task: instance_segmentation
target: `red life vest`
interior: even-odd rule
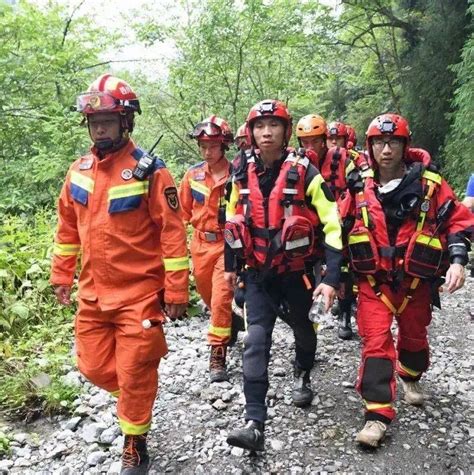
[[[425,195],[420,207],[417,220],[406,219],[400,227],[396,237],[395,246],[391,244],[387,228],[385,215],[381,202],[377,199],[372,169],[362,172],[364,179],[364,190],[356,194],[356,221],[348,237],[349,252],[353,269],[360,274],[375,274],[380,271],[390,275],[402,269],[409,275],[420,278],[427,278],[440,275],[443,271],[446,243],[444,236],[437,235],[436,214],[438,205],[436,201],[436,191],[441,183],[440,175],[425,169],[422,176],[422,185]]]
[[[320,160],[319,170],[324,179],[327,183],[337,202],[342,192],[346,190],[347,187],[345,174],[348,157],[346,149],[342,147],[331,147],[321,161]]]
[[[282,165],[274,186],[268,198],[264,198],[260,189],[254,155],[247,158],[247,169],[245,174],[241,174],[235,182],[239,189],[239,198],[235,215],[227,227],[226,240],[231,247],[236,247],[230,234],[234,233],[234,239],[241,242],[246,249],[242,250],[248,266],[258,268],[276,268],[278,272],[291,271],[304,269],[305,262],[314,256],[316,248],[316,229],[319,223],[319,219],[315,211],[310,209],[305,200],[305,176],[309,161],[307,157],[302,157],[290,152]],[[242,231],[242,217],[244,218],[245,226],[250,235],[251,249],[249,249],[248,238],[240,238]],[[234,224],[240,226],[237,234],[233,228]]]

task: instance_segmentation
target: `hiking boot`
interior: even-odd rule
[[[306,370],[295,368],[294,373],[294,385],[292,395],[293,404],[298,407],[304,407],[310,405],[312,401],[314,396],[313,392],[311,388],[310,375],[310,370]]]
[[[353,334],[353,332],[351,326],[351,314],[350,310],[348,311],[342,311],[340,317],[341,323],[338,329],[338,337],[343,340],[348,340],[352,338]]]
[[[387,428],[387,425],[380,421],[376,420],[370,420],[365,423],[364,428],[358,433],[356,437],[356,441],[361,444],[370,447],[378,447],[379,443],[384,439]]]
[[[226,355],[227,347],[223,345],[218,346],[211,346],[210,363],[209,369],[210,377],[210,382],[216,382],[229,381],[229,377],[226,370]]]
[[[253,420],[249,420],[244,428],[234,430],[227,436],[227,444],[252,451],[264,451],[264,424]]]
[[[147,450],[146,439],[147,435],[146,433],[142,435],[125,435],[122,457],[122,466],[120,475],[146,475],[148,472],[149,458]]]
[[[408,404],[418,406],[423,405],[424,401],[424,395],[420,383],[417,381],[406,381],[400,378],[400,382],[403,388],[404,394],[404,399]]]

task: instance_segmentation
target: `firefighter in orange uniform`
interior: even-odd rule
[[[359,158],[357,152],[345,150],[347,131],[345,125],[339,122],[334,122],[327,126],[326,122],[320,115],[310,114],[301,118],[296,127],[296,133],[300,145],[306,149],[309,157],[313,157],[312,163],[316,166],[327,183],[333,194],[338,202],[347,185],[346,176],[354,169]],[[338,330],[338,336],[345,340],[351,339],[353,334],[351,326],[351,310],[354,299],[352,287],[353,282],[348,270],[347,263],[343,263],[341,278],[340,296],[336,311],[339,315],[340,323]]]
[[[365,446],[376,447],[384,437],[388,426],[395,416],[393,404],[396,392],[395,372],[399,376],[406,402],[413,405],[423,405],[424,397],[419,381],[429,365],[429,346],[427,338],[427,328],[431,320],[431,304],[439,306],[438,288],[441,276],[445,275],[447,290],[451,293],[462,287],[469,246],[469,236],[474,228],[474,220],[466,208],[458,202],[452,190],[430,162],[429,154],[419,149],[410,149],[410,132],[408,122],[401,116],[394,114],[384,114],[375,118],[368,127],[366,148],[374,167],[350,177],[350,190],[340,207],[348,232],[348,245],[352,268],[356,275],[359,291],[358,296],[357,323],[363,346],[357,387],[366,405],[365,425],[355,439]],[[398,321],[398,338],[396,351],[391,332],[393,316]]]
[[[234,139],[228,123],[217,116],[211,116],[195,126],[191,135],[198,143],[200,152],[204,161],[192,166],[186,173],[181,183],[179,194],[185,221],[190,223],[194,229],[191,245],[191,254],[193,265],[193,273],[198,291],[211,312],[211,317],[208,333],[208,342],[211,347],[210,360],[210,382],[226,381],[229,379],[226,369],[226,359],[227,349],[231,335],[233,289],[224,281],[224,251],[223,228],[225,224],[225,187],[230,171],[230,165],[225,156],[225,152]]]
[[[116,77],[105,73],[92,83],[87,92],[77,96],[77,110],[84,115],[93,144],[89,153],[74,162],[68,172],[60,195],[58,209],[59,218],[55,241],[51,279],[58,301],[65,306],[71,304],[71,290],[79,254],[81,262],[75,331],[78,367],[85,377],[118,398],[117,408],[119,423],[125,436],[121,474],[134,475],[146,473],[149,462],[146,439],[151,424],[152,410],[158,387],[158,368],[160,360],[168,351],[162,326],[166,316],[172,319],[180,317],[186,309],[188,298],[188,262],[185,233],[175,183],[162,160],[150,156],[135,145],[130,136],[134,126],[134,114],[141,112],[137,96],[128,84]]]

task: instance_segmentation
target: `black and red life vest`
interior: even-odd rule
[[[226,225],[225,241],[246,260],[248,266],[258,268],[276,268],[278,272],[304,269],[305,261],[314,258],[316,242],[316,229],[319,223],[319,219],[315,211],[310,209],[305,200],[305,177],[309,162],[308,157],[290,153],[282,165],[273,188],[268,197],[264,197],[260,188],[255,155],[247,156],[246,171],[235,175],[234,182],[240,191],[235,215]]]
[[[440,204],[436,202],[436,192],[441,183],[441,176],[435,172],[423,167],[421,181],[424,197],[415,214],[414,219],[406,219],[400,226],[394,243],[390,239],[384,210],[381,201],[377,198],[373,170],[369,169],[362,172],[365,187],[355,195],[356,207],[355,223],[348,237],[348,244],[352,267],[356,273],[373,275],[381,271],[389,275],[403,269],[406,273],[414,277],[425,278],[433,277],[443,272],[445,254],[447,247],[445,237],[438,233],[436,215]],[[419,161],[427,164],[426,155],[417,150],[409,156],[412,161]]]

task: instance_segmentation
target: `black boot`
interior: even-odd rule
[[[146,433],[141,435],[125,435],[125,438],[122,456],[122,466],[120,474],[123,475],[146,475],[148,472],[149,458],[147,450],[146,439],[147,435]]]
[[[294,373],[294,386],[292,394],[293,404],[298,407],[304,407],[310,405],[312,401],[314,396],[313,392],[311,388],[310,375],[310,370],[306,370],[295,368]]]
[[[233,347],[237,341],[239,331],[244,331],[245,329],[245,325],[243,317],[233,310],[232,312],[231,336],[228,344],[229,347]]]
[[[249,420],[244,428],[234,430],[227,436],[227,444],[252,451],[264,451],[264,424],[253,420]]]
[[[340,316],[340,325],[338,329],[338,338],[345,340],[349,340],[353,337],[353,332],[351,326],[351,309],[347,310],[341,311]]]
[[[223,345],[218,346],[211,346],[210,363],[209,371],[210,373],[210,382],[216,382],[229,381],[229,377],[226,370],[226,357],[227,347]]]

